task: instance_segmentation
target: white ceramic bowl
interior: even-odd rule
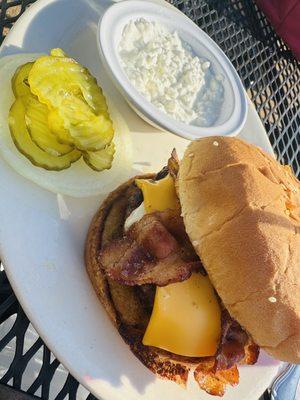
[[[113,5],[107,9],[99,23],[98,32],[98,41],[100,54],[106,69],[117,88],[131,106],[144,120],[161,129],[169,131],[191,140],[210,135],[228,135],[233,136],[238,134],[245,124],[247,113],[247,105],[246,94],[238,75],[231,63],[216,43],[185,15],[173,7],[160,5],[150,1],[126,0]],[[135,89],[127,77],[121,65],[118,48],[124,27],[129,22],[141,18],[162,23],[171,31],[177,30],[182,40],[190,44],[195,54],[210,61],[214,73],[223,75],[224,99],[220,114],[214,125],[210,127],[200,127],[186,124],[175,120],[166,114],[160,111]]]

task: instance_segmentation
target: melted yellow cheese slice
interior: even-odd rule
[[[143,344],[145,345],[158,347],[180,355],[194,357],[202,357],[214,355],[216,352],[220,338],[221,328],[221,314],[220,307],[209,278],[198,273],[195,273],[186,281],[169,285],[165,287],[157,287],[154,305],[150,321],[146,330],[143,340]]]
[[[136,179],[136,184],[142,191],[144,200],[144,204],[146,213],[150,213],[156,211],[162,211],[166,209],[175,209],[179,207],[179,202],[177,197],[173,178],[168,174],[166,177],[158,181],[152,181],[144,179]]]
[[[179,355],[195,357],[202,357],[214,355],[217,349],[221,332],[221,310],[214,290],[208,277],[195,272],[188,280],[163,287],[157,287],[152,314],[143,339],[143,344],[164,349]],[[169,208],[174,209],[180,206],[177,197],[173,178],[169,174],[163,179],[156,182],[137,178],[136,183],[143,193],[145,210],[148,214],[155,211],[162,211]]]

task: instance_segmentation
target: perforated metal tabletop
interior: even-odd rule
[[[252,0],[171,0],[171,2],[199,25],[223,50],[232,62],[241,78],[247,91],[255,106],[259,115],[263,122],[271,143],[279,161],[292,167],[296,175],[300,177],[300,70],[299,65],[286,45],[274,32],[271,26]],[[3,271],[0,271],[0,382],[35,395],[46,400],[50,398],[56,400],[85,398],[89,400],[94,399],[68,374],[34,331],[16,298]],[[15,21],[35,0],[0,0],[0,41],[1,43]],[[23,379],[28,365],[32,362],[39,353],[42,362],[30,381]],[[52,389],[54,377],[61,372],[61,389],[55,394]],[[11,360],[9,368],[1,368],[1,359],[9,349]],[[8,400],[8,393],[0,385],[0,399]],[[269,398],[266,392],[265,399]]]

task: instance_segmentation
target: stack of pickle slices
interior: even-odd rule
[[[82,157],[88,166],[97,171],[111,168],[115,151],[113,140],[114,134],[113,125],[109,115],[106,100],[94,77],[82,66],[73,59],[68,57],[61,49],[53,49],[50,54],[39,58],[34,62],[27,63],[18,68],[12,79],[12,87],[15,99],[9,113],[9,125],[12,138],[18,150],[36,166],[50,170],[59,171],[67,168]]]

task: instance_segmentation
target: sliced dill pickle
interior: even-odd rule
[[[69,168],[73,162],[77,161],[81,156],[81,152],[77,150],[74,150],[67,154],[59,157],[54,156],[40,149],[32,140],[27,129],[25,121],[25,106],[21,98],[17,98],[11,108],[9,114],[9,126],[12,138],[18,150],[36,166],[49,170],[53,170],[58,171]]]
[[[57,138],[58,142],[69,145],[73,146],[74,145],[74,141],[69,132],[65,129],[63,120],[59,114],[58,109],[54,109],[49,111],[48,118],[48,125],[50,130]]]
[[[110,144],[113,138],[114,132],[111,122],[102,116],[98,116],[90,120],[74,125],[71,124],[69,128],[70,133],[74,140],[76,147],[84,151],[97,151],[101,150]]]
[[[85,92],[82,88],[83,95],[88,104],[93,108],[96,114],[108,112],[108,108],[106,100],[102,90],[98,85],[96,78],[95,78],[90,74],[88,70],[86,70],[89,75],[89,91],[85,90]],[[90,95],[92,101],[88,101]]]
[[[89,106],[85,101],[81,94],[79,95],[75,95],[70,93],[65,96],[61,103],[60,107],[58,108],[59,114],[63,119],[64,124],[65,128],[69,123],[74,124],[80,123],[95,117],[95,115],[92,110]]]
[[[99,151],[91,152],[83,152],[83,158],[87,165],[88,165],[93,169],[100,172],[106,169],[110,169],[111,168],[115,152],[115,147],[114,143],[111,143],[110,145],[103,149]]]
[[[101,88],[97,84],[96,79],[90,74],[88,70],[71,58],[64,57],[60,56],[43,56],[37,59],[29,74],[28,80],[31,90],[39,99],[43,103],[55,108],[60,107],[66,95],[71,94],[78,95],[82,94],[86,102],[96,114],[107,112],[107,104]],[[60,51],[55,49],[54,54]]]
[[[32,62],[28,62],[17,69],[12,79],[12,89],[14,94],[16,98],[18,97],[27,96],[31,94],[30,89],[28,81],[28,76],[31,69],[34,63]]]
[[[70,153],[74,148],[74,146],[59,143],[56,136],[51,132],[48,126],[48,114],[49,112],[47,106],[39,102],[34,96],[30,96],[26,102],[25,115],[25,121],[31,138],[36,145],[46,152],[52,155],[57,156],[61,156]]]
[[[87,104],[79,97],[73,96],[66,96],[59,109],[59,114],[63,119],[65,128],[68,130],[77,148],[86,151],[97,151],[102,149],[112,141],[114,134],[113,124],[107,113],[105,113],[98,115],[94,115]]]
[[[50,51],[50,55],[54,57],[67,57],[66,53],[61,49],[59,48],[55,48]]]

